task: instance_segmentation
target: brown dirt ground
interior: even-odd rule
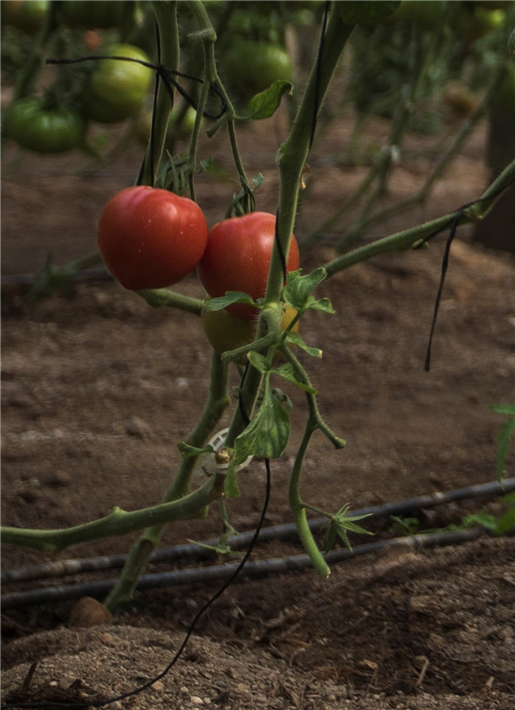
[[[203,619],[183,661],[151,690],[122,706],[146,709],[211,705],[224,708],[291,708],[439,710],[512,710],[515,687],[515,539],[483,539],[462,546],[423,552],[377,554],[338,565],[325,583],[309,572],[236,582]],[[432,372],[423,373],[423,360],[442,255],[442,238],[423,251],[384,256],[338,275],[319,290],[332,299],[337,316],[307,314],[301,326],[304,338],[325,351],[321,363],[308,363],[325,418],[349,442],[344,452],[333,452],[322,437],[315,438],[305,466],[302,496],[312,504],[333,511],[347,502],[354,508],[495,480],[495,439],[501,420],[487,406],[513,400],[514,258],[471,248],[467,229],[454,246],[435,341]],[[209,351],[195,318],[179,312],[154,310],[113,283],[71,286],[32,306],[9,292],[3,299],[3,523],[16,526],[62,527],[104,516],[114,504],[129,510],[158,502],[179,458],[176,446],[196,421],[205,392]],[[4,611],[4,694],[20,687],[32,660],[40,660],[28,692],[39,700],[80,678],[82,698],[122,692],[146,681],[166,665],[196,610],[216,590],[216,584],[142,592],[112,625],[93,629],[68,628],[72,602]],[[95,250],[95,222],[107,197],[133,181],[141,155],[133,149],[102,170],[78,173],[84,159],[26,156],[14,173],[15,153],[9,147],[3,159],[3,274],[27,273],[39,269],[50,249],[59,264]],[[351,128],[344,122],[319,146],[311,162],[313,187],[296,231],[304,235],[350,191],[364,171],[335,164]],[[374,231],[375,237],[445,213],[480,194],[486,180],[482,160],[485,130],[482,126],[436,189],[429,205]],[[240,136],[250,173],[265,173],[257,208],[274,211],[277,186],[273,157],[285,131],[280,119]],[[266,525],[290,522],[285,488],[305,414],[302,396],[288,390],[294,402],[292,439],[285,455],[272,465],[273,494]],[[232,524],[242,532],[258,521],[264,490],[262,463],[254,462],[241,477],[242,499],[229,503]],[[408,147],[420,151],[395,170],[389,201],[410,195],[430,167],[429,139],[412,136]],[[199,180],[199,200],[210,224],[220,219],[235,185]],[[173,525],[164,535],[163,546],[219,534],[219,519],[214,511],[207,520]],[[483,504],[477,500],[422,513],[422,529],[456,523]],[[57,556],[62,559],[124,553],[135,537],[84,543]],[[15,568],[51,559],[34,551],[3,546],[3,568]],[[269,543],[256,549],[255,558],[299,553],[295,544]],[[306,269],[330,258],[332,249],[321,245],[303,259]],[[201,288],[193,275],[180,284],[180,291],[201,296]],[[7,591],[66,583],[49,580],[6,587]],[[379,143],[389,126],[378,121],[372,138]],[[388,521],[373,527],[379,536],[393,535]],[[211,151],[223,163],[224,144],[220,142]]]

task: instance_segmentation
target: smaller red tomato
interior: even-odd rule
[[[274,244],[276,217],[272,213],[254,212],[243,216],[229,219],[214,226],[209,232],[207,246],[197,269],[201,281],[211,298],[223,296],[227,291],[239,291],[249,294],[254,301],[265,296],[271,258]],[[233,304],[226,309],[241,318],[255,319],[257,315],[257,308],[243,304]],[[292,235],[287,263],[287,272],[299,269],[299,252],[296,238]]]
[[[143,186],[138,186],[126,189],[116,194],[105,206],[98,223],[98,244],[100,253],[108,269],[125,288],[132,290],[163,288],[178,282],[194,269],[203,254],[207,240],[207,226],[203,213],[198,205],[190,199],[178,196],[166,190]]]

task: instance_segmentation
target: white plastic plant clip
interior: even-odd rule
[[[223,474],[227,472],[229,465],[229,461],[217,460],[216,453],[222,449],[229,429],[225,428],[215,434],[208,443],[213,449],[215,453],[208,453],[202,454],[199,458],[199,462],[197,468],[198,471],[210,476],[219,473]],[[239,471],[246,467],[254,456],[250,456],[241,464],[235,466],[235,471]]]

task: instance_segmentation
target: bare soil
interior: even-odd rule
[[[330,580],[319,581],[312,571],[235,582],[202,619],[183,659],[147,692],[112,706],[150,710],[189,707],[373,710],[513,710],[515,688],[515,540],[483,538],[465,545],[426,552],[379,553],[334,566]],[[315,438],[307,460],[302,488],[304,499],[331,512],[348,503],[353,508],[496,480],[495,441],[502,420],[488,406],[514,400],[514,257],[470,247],[470,230],[464,229],[453,247],[429,374],[422,369],[442,256],[443,236],[425,250],[380,257],[339,274],[318,290],[332,299],[337,315],[306,314],[301,327],[304,340],[323,349],[323,360],[307,362],[327,422],[348,441],[347,449],[335,453],[321,436]],[[177,446],[197,420],[206,392],[209,351],[196,318],[180,312],[154,309],[112,282],[72,285],[32,305],[11,290],[3,298],[3,489],[2,516],[4,525],[49,528],[65,527],[106,515],[114,504],[128,510],[158,503],[178,461]],[[218,587],[213,584],[141,592],[112,624],[86,629],[70,626],[73,601],[4,611],[4,698],[88,701],[125,692],[149,680],[168,664],[194,614]],[[3,157],[3,274],[31,273],[41,268],[49,250],[59,264],[95,251],[95,223],[106,198],[132,182],[142,155],[134,148],[103,169],[79,173],[84,158],[27,156],[13,173],[16,157],[11,147]],[[351,127],[342,123],[318,146],[310,165],[313,184],[296,231],[302,237],[336,207],[365,172],[338,162]],[[481,194],[487,176],[482,163],[485,130],[482,126],[435,190],[429,205],[373,231],[379,237],[450,211]],[[261,170],[266,180],[258,196],[258,209],[275,211],[277,185],[273,158],[285,131],[279,118],[239,137],[251,176]],[[272,463],[272,499],[265,524],[290,522],[286,485],[306,414],[302,395],[285,387],[294,402],[292,438],[284,457]],[[4,545],[3,568],[16,568],[45,561],[124,553],[136,536],[83,543],[54,557]],[[255,460],[240,477],[242,498],[228,502],[231,522],[240,532],[255,527],[265,497],[263,463]],[[386,204],[411,194],[431,166],[427,137],[411,136],[408,158],[396,169]],[[471,501],[422,512],[420,530],[458,524],[470,512],[500,512],[499,502]],[[210,225],[222,218],[235,185],[200,177],[198,198]],[[219,515],[214,510],[207,519],[169,526],[162,546],[211,537],[220,533]],[[300,553],[296,544],[273,542],[257,547],[254,559]],[[84,575],[6,586],[6,592],[94,579]],[[302,259],[306,269],[330,259],[332,247],[320,244]],[[372,527],[379,538],[398,534],[388,519]],[[193,275],[178,286],[183,293],[203,296]],[[210,148],[216,160],[228,166],[223,142]],[[389,126],[378,121],[371,138],[379,144]],[[17,697],[31,663],[38,660],[33,679]],[[353,534],[353,545],[369,540]],[[148,571],[180,568],[160,565]]]

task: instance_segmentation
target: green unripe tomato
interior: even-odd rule
[[[254,94],[262,91],[278,80],[291,80],[292,72],[292,64],[288,53],[281,45],[269,43],[262,43],[244,39],[236,39],[226,50],[222,57],[222,67],[225,74],[234,87],[245,93]]]
[[[89,0],[62,0],[60,7],[60,12],[63,19],[72,26],[93,29],[97,28],[102,29],[112,28],[117,26],[121,23],[124,3],[116,0],[96,0],[94,3]]]
[[[86,129],[86,121],[80,114],[67,108],[45,109],[42,100],[38,98],[26,98],[18,101],[8,109],[8,128],[10,137],[19,145],[30,150],[42,153],[59,153],[68,151],[77,147],[82,140]]]
[[[515,67],[510,67],[507,71],[498,88],[494,95],[494,100],[501,110],[515,120]]]
[[[385,21],[397,21],[412,22],[428,29],[434,28],[441,20],[445,11],[445,4],[444,0],[403,0],[397,10]]]
[[[165,141],[165,147],[176,139],[183,140],[187,140],[190,136],[193,130],[196,117],[196,111],[190,105],[178,126],[175,119],[179,110],[174,108],[171,113]],[[135,133],[136,137],[141,144],[145,146],[148,144],[152,123],[152,110],[148,110],[141,113],[137,120],[135,128]]]
[[[485,36],[499,27],[504,24],[506,13],[500,9],[490,10],[474,3],[473,7],[465,6],[454,16],[451,26],[453,31],[459,38],[465,42],[473,42]]]
[[[207,311],[202,313],[201,319],[203,331],[214,350],[220,355],[227,351],[236,349],[252,343],[256,339],[257,327],[257,320],[244,319],[225,310],[218,311]],[[285,330],[297,315],[297,311],[290,307],[286,307],[281,320],[281,331]],[[235,361],[239,364],[246,364],[246,356],[242,356]],[[299,326],[298,322],[291,328],[292,332],[298,332]]]
[[[115,123],[120,122],[136,114],[141,108],[153,77],[153,70],[138,63],[113,59],[97,61],[83,95],[83,114],[93,120],[103,123]],[[123,44],[118,44],[109,48],[105,53],[110,56],[120,56],[150,62],[148,56],[140,49],[131,45]]]
[[[49,5],[49,0],[3,0],[1,4],[2,12],[2,23],[9,25],[27,33],[32,34],[38,30],[42,24]]]

